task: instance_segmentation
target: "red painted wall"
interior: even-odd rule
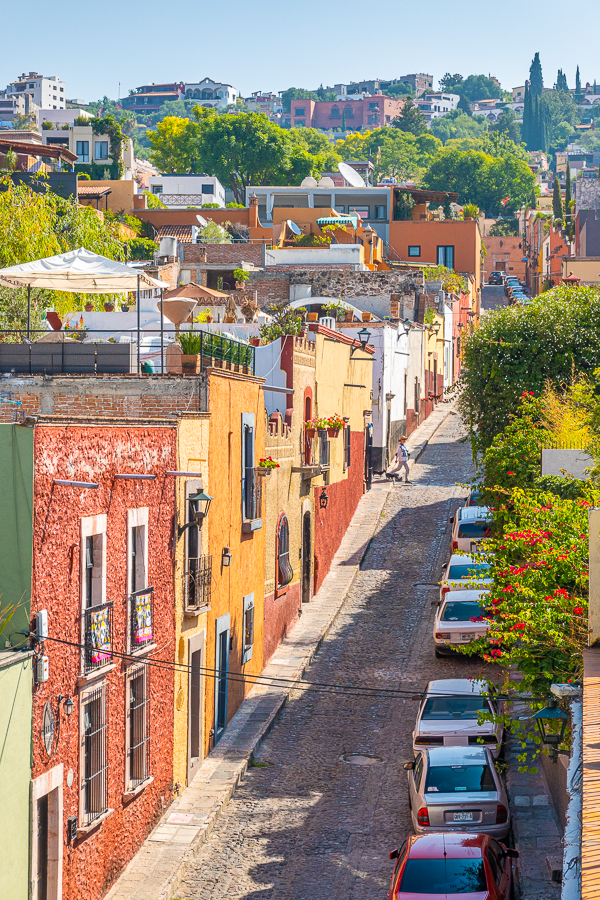
[[[315,488],[314,591],[318,591],[330,567],[333,558],[347,529],[359,501],[363,493],[364,467],[364,433],[360,432],[351,432],[351,466],[347,471],[348,479],[328,485],[326,489],[329,500],[326,510],[319,506],[319,496],[322,491],[322,487]]]
[[[176,429],[164,427],[58,427],[37,425],[34,437],[34,567],[32,613],[47,608],[49,615],[49,636],[80,644],[80,518],[107,513],[107,600],[113,600],[113,649],[126,654],[126,601],[127,509],[149,507],[148,546],[148,583],[154,586],[154,632],[158,658],[174,660],[174,607],[172,553],[174,505],[173,477],[165,477],[164,471],[176,469]],[[149,672],[150,702],[150,772],[155,780],[125,806],[122,797],[125,787],[125,662],[118,660],[115,669],[105,676],[108,687],[108,806],[115,811],[94,831],[70,844],[67,837],[67,817],[79,814],[79,694],[77,679],[81,670],[79,649],[48,640],[44,650],[49,659],[49,681],[34,688],[34,739],[33,778],[62,762],[66,776],[63,784],[64,820],[63,900],[95,900],[102,897],[141,844],[172,797],[173,699],[173,671],[151,668]],[[59,737],[52,758],[48,758],[41,738],[42,718],[46,700],[56,714],[59,694],[68,695],[76,702],[70,718],[61,712]],[[53,485],[54,478],[100,482],[98,491]],[[116,472],[156,473],[156,481],[113,480]],[[71,788],[66,779],[69,768],[75,773]]]
[[[276,598],[274,592],[265,597],[263,645],[263,659],[265,666],[278,646],[298,619],[298,610],[301,605],[301,582],[290,585],[286,593]]]

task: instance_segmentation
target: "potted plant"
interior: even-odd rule
[[[259,459],[259,463],[257,473],[260,476],[265,476],[271,473],[272,470],[280,467],[278,463],[272,459],[269,455],[268,457]]]
[[[371,320],[371,312],[363,311],[361,315],[362,315],[362,321],[365,322],[370,322]]]
[[[345,421],[337,414],[335,414],[326,419],[328,436],[334,438],[338,437],[340,432],[345,428]]]
[[[84,310],[87,312],[93,312],[94,310],[94,304],[91,302],[86,302],[84,305]]]
[[[108,300],[104,302],[104,310],[108,312],[113,312],[115,308],[115,305],[113,301]]]
[[[180,332],[177,336],[182,352],[181,358],[182,374],[197,374],[199,370],[200,355],[201,349],[201,336],[192,330]]]
[[[236,289],[243,289],[250,276],[248,272],[241,268],[236,268],[233,273],[236,284]]]
[[[130,311],[129,310],[129,305],[127,304],[121,304],[121,311],[126,312]]]
[[[307,438],[311,439],[315,437],[317,431],[322,431],[328,429],[328,420],[316,416],[305,422],[305,433]]]
[[[249,342],[251,346],[256,346],[254,347],[260,346],[260,337],[256,336],[254,337],[250,337]]]
[[[346,322],[352,322],[354,317],[354,313],[353,310],[346,309],[344,313],[344,317]]]
[[[307,314],[307,318],[309,322],[317,322],[318,320],[318,312],[308,312]]]

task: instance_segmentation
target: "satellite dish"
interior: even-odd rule
[[[301,187],[306,188],[314,188],[318,186],[317,180],[310,176],[303,178],[301,183]]]
[[[330,177],[326,176],[320,179],[318,183],[318,187],[331,189],[336,187],[333,181]]]
[[[201,225],[199,226],[205,227],[208,223],[206,219],[200,215],[196,215],[197,222]]]
[[[288,219],[287,222],[288,226],[294,235],[301,235],[302,231],[296,223],[291,220]]]
[[[352,167],[345,163],[341,162],[338,165],[338,169],[348,184],[353,187],[361,188],[365,188],[366,185],[362,177]]]

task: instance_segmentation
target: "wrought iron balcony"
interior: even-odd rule
[[[112,662],[113,640],[113,603],[109,602],[104,604],[93,606],[86,609],[83,615],[84,623],[84,669],[85,673],[98,669]]]
[[[185,609],[186,613],[196,614],[210,605],[211,599],[212,575],[212,554],[187,559],[185,576],[186,582]]]
[[[134,592],[130,597],[131,632],[130,643],[132,651],[140,649],[153,643],[154,637],[154,587],[148,587],[142,590]]]

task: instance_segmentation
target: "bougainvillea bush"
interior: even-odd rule
[[[600,366],[600,290],[587,287],[574,288],[560,286],[542,294],[527,305],[518,305],[497,310],[484,316],[479,326],[463,338],[462,410],[466,420],[477,431],[479,448],[487,448],[508,423],[517,406],[523,391],[533,391],[539,397],[548,382],[559,388],[581,374],[591,373]]]

